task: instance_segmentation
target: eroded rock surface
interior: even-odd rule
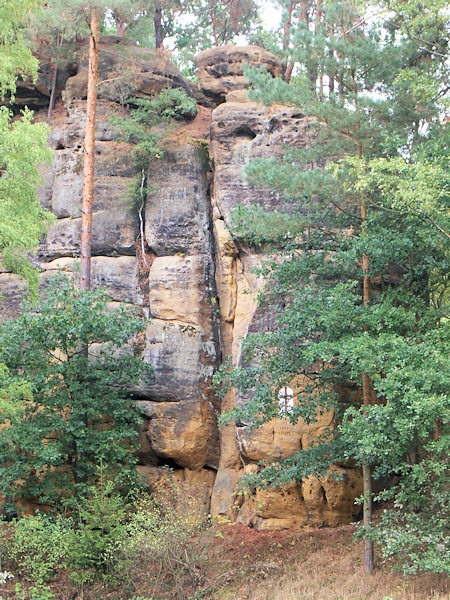
[[[280,75],[282,68],[281,63],[277,57],[263,48],[256,46],[235,46],[234,45],[209,48],[199,53],[195,60],[196,72],[199,82],[199,89],[207,98],[216,104],[224,102],[229,92],[248,88],[249,80],[244,74],[245,65],[264,67],[274,76]]]
[[[232,211],[241,205],[256,203],[267,210],[275,208],[289,210],[290,206],[283,198],[267,189],[248,184],[244,172],[245,166],[256,158],[279,156],[286,145],[302,148],[310,146],[312,141],[311,120],[304,117],[298,109],[281,106],[265,107],[247,100],[245,94],[235,88],[229,91],[226,102],[219,105],[213,112],[210,149],[214,165],[213,194],[212,200],[216,251],[216,275],[222,325],[223,354],[231,356],[234,365],[240,365],[242,340],[248,334],[269,331],[274,327],[272,315],[258,307],[255,298],[263,283],[253,272],[264,257],[255,249],[250,248],[232,236],[230,222]],[[322,482],[314,478],[279,490],[259,490],[253,495],[244,497],[237,495],[237,484],[242,473],[258,473],[260,460],[289,457],[305,448],[333,422],[334,414],[324,414],[315,423],[307,424],[301,420],[293,426],[288,419],[278,418],[255,430],[245,426],[228,425],[221,430],[221,458],[212,498],[212,513],[224,514],[260,529],[269,529],[305,525],[331,525],[349,521],[355,511],[354,498],[361,490],[360,474],[353,469],[340,467],[339,478],[326,477]],[[224,400],[221,410],[229,410],[247,400],[230,392]]]
[[[130,97],[139,97],[152,96],[164,89],[182,87],[190,96],[192,93],[186,81],[164,51],[158,51],[140,47],[126,39],[115,36],[101,36],[99,46],[99,79],[98,92],[100,98],[121,102]],[[65,101],[70,104],[75,99],[85,99],[87,94],[88,60],[86,47],[78,66],[77,74],[68,79],[65,90]]]
[[[217,414],[247,400],[230,392],[220,405],[211,388],[211,377],[222,356],[229,355],[236,366],[241,364],[242,339],[249,334],[273,329],[273,314],[257,306],[256,297],[264,282],[253,272],[264,257],[231,234],[230,218],[235,207],[256,202],[266,209],[290,209],[281,196],[247,182],[243,169],[254,158],[280,156],[284,146],[307,147],[311,144],[311,122],[297,109],[281,106],[264,107],[248,100],[245,90],[248,82],[243,73],[244,62],[265,67],[276,77],[282,68],[277,58],[259,47],[229,47],[206,49],[196,61],[199,82],[194,95],[202,103],[196,120],[182,123],[162,141],[163,157],[153,163],[147,172],[148,192],[141,223],[128,198],[128,190],[136,174],[130,146],[119,141],[108,116],[118,98],[115,90],[101,88],[96,129],[96,164],[94,197],[92,283],[106,288],[112,304],[123,301],[138,307],[148,321],[140,343],[145,360],[155,368],[154,376],[145,376],[130,392],[138,402],[143,418],[140,429],[139,472],[154,492],[167,486],[167,464],[174,468],[174,479],[194,489],[204,509],[260,529],[344,523],[352,519],[355,509],[354,498],[362,493],[360,472],[342,464],[321,480],[312,477],[276,490],[261,490],[247,496],[237,495],[241,475],[258,473],[260,460],[289,457],[305,448],[334,421],[334,413],[325,413],[313,424],[277,418],[255,431],[243,423],[225,426],[218,434]],[[67,80],[65,113],[53,127],[49,142],[54,150],[53,167],[43,170],[44,180],[40,193],[41,203],[58,217],[40,246],[35,260],[41,269],[41,287],[46,287],[49,277],[59,269],[75,277],[79,249],[86,73],[81,62],[76,76]],[[188,89],[185,81],[164,54],[138,49],[138,63],[147,75],[133,79],[126,94],[150,95],[168,86]],[[17,315],[25,286],[16,276],[0,271],[0,288],[5,300],[0,309],[2,319]],[[104,78],[116,72],[121,58],[129,49],[115,38],[101,39],[101,73]],[[212,113],[207,106],[220,104]]]

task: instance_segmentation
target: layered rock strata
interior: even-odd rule
[[[96,172],[94,196],[92,282],[106,288],[112,302],[126,302],[137,306],[148,321],[142,345],[144,359],[155,367],[154,376],[145,378],[131,392],[141,408],[139,470],[152,489],[168,477],[163,465],[171,465],[178,480],[195,487],[206,509],[261,529],[349,522],[354,511],[353,498],[362,492],[359,472],[344,465],[336,468],[341,478],[318,480],[313,477],[280,490],[259,490],[251,496],[238,495],[238,482],[243,473],[256,473],[260,459],[289,456],[301,450],[334,421],[333,413],[324,414],[313,424],[276,419],[257,430],[231,424],[218,431],[218,413],[246,400],[230,393],[220,405],[211,388],[211,377],[222,356],[230,355],[234,364],[240,365],[242,340],[246,335],[272,328],[272,315],[259,309],[255,298],[263,283],[253,272],[264,257],[231,235],[230,218],[236,206],[257,202],[265,208],[285,207],[282,197],[248,183],[242,169],[254,158],[280,155],[285,144],[306,148],[311,142],[310,122],[299,110],[281,106],[266,108],[247,99],[242,65],[246,62],[267,68],[276,77],[282,68],[276,57],[258,47],[228,47],[205,50],[197,60],[199,82],[193,92],[203,105],[218,105],[213,112],[201,105],[195,121],[181,123],[176,132],[170,131],[162,143],[163,156],[146,173],[149,191],[140,222],[128,199],[128,189],[136,174],[129,146],[119,141],[107,115],[118,99],[112,91],[101,93],[96,131]],[[77,75],[68,79],[65,91],[66,105],[60,108],[49,140],[55,153],[52,167],[44,172],[44,183],[40,192],[41,202],[58,217],[40,246],[35,260],[41,271],[42,287],[56,270],[74,273],[80,240],[85,74],[81,64]],[[154,94],[167,85],[191,89],[166,56],[139,49],[140,65],[147,70],[146,80],[137,78],[129,95]],[[5,300],[0,308],[3,319],[16,315],[24,292],[20,279],[8,273],[0,273],[0,287]],[[105,38],[100,46],[110,50],[100,64],[105,79],[117,68],[114,55],[124,52],[115,39]]]

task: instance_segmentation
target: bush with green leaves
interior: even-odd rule
[[[216,545],[217,531],[210,523],[204,507],[198,500],[194,490],[175,480],[169,470],[154,497],[140,492],[138,501],[132,496],[125,498],[107,475],[105,466],[101,464],[97,471],[98,478],[68,516],[57,516],[38,513],[13,520],[10,525],[5,525],[0,536],[0,552],[5,560],[5,565],[19,581],[25,598],[52,598],[52,577],[66,572],[82,597],[97,584],[111,587],[119,583],[132,589],[137,572],[145,572],[151,597],[163,591],[165,598],[184,599],[188,589],[190,597],[199,597],[217,587],[218,582],[227,574],[227,564],[217,560],[213,572],[208,568]]]
[[[164,154],[158,142],[166,132],[165,128],[157,127],[168,123],[172,120],[191,119],[195,117],[198,110],[196,102],[181,88],[169,88],[163,90],[152,99],[132,98],[128,112],[124,115],[111,117],[111,121],[116,127],[123,140],[134,144],[133,154],[136,165],[139,169],[146,169],[152,160],[159,158]]]
[[[82,292],[66,277],[60,275],[51,280],[37,308],[27,303],[20,318],[0,325],[1,358],[12,377],[23,377],[29,382],[32,397],[25,402],[23,410],[11,415],[8,422],[2,414],[3,427],[0,442],[0,490],[5,498],[10,498],[16,505],[21,500],[32,498],[41,503],[58,507],[72,504],[85,493],[96,476],[96,467],[102,461],[111,476],[127,487],[135,477],[137,430],[140,418],[135,402],[130,399],[127,389],[149,366],[144,364],[137,349],[135,356],[131,339],[144,328],[145,322],[127,307],[110,308],[106,291],[98,289]]]
[[[397,485],[379,495],[379,500],[391,500],[394,506],[388,510],[384,510],[376,527],[369,532],[373,539],[381,544],[381,551],[384,560],[389,562],[398,570],[406,574],[415,574],[419,572],[443,573],[450,576],[450,505],[448,496],[450,435],[442,433],[437,440],[430,441],[423,449],[427,456],[417,464],[403,466],[401,478]]]
[[[69,536],[71,529],[71,520],[59,515],[48,515],[37,512],[33,515],[12,521],[8,531],[3,527],[0,537],[0,551],[3,558],[11,567],[13,571],[31,585],[30,595],[35,593],[35,597],[43,598],[46,593],[50,594],[48,583],[51,577],[57,573],[64,566],[69,546]]]

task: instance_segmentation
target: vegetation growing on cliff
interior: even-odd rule
[[[421,5],[411,2],[405,7],[395,4],[395,12],[367,22],[356,3],[323,1],[319,26],[313,32],[304,21],[296,31],[294,57],[299,67],[290,84],[253,70],[254,98],[265,102],[294,103],[305,115],[317,118],[314,135],[318,143],[311,149],[286,148],[283,159],[256,160],[246,171],[250,182],[271,187],[293,203],[286,220],[276,213],[275,239],[272,234],[270,213],[261,217],[261,209],[241,209],[236,216],[236,235],[259,241],[284,252],[285,260],[268,262],[261,272],[269,279],[260,303],[278,312],[278,326],[274,332],[251,336],[244,342],[248,365],[217,376],[226,386],[235,385],[250,398],[233,416],[254,427],[279,415],[278,390],[303,376],[294,410],[284,418],[312,422],[322,411],[335,410],[336,425],[308,448],[283,462],[274,462],[246,481],[251,485],[279,485],[311,475],[332,475],[332,463],[353,460],[364,468],[364,502],[367,570],[372,571],[371,539],[381,539],[386,557],[401,557],[404,570],[448,571],[448,538],[443,524],[448,517],[448,496],[443,484],[448,446],[448,367],[447,356],[448,332],[446,278],[449,233],[446,212],[449,176],[441,161],[449,126],[441,123],[445,85],[444,62],[448,42],[439,8],[428,8],[420,18]],[[403,474],[399,484],[382,495],[394,499],[395,507],[377,529],[371,524],[370,472],[376,480]],[[433,520],[425,509],[425,497],[434,496]],[[321,85],[309,75],[321,73]],[[431,36],[418,44],[416,36]],[[421,477],[428,486],[415,486]],[[401,542],[393,543],[392,530]]]
[[[97,466],[102,461],[108,471],[125,489],[131,485],[135,475],[137,429],[140,419],[135,403],[128,398],[126,388],[136,381],[145,368],[151,369],[129,350],[122,347],[145,326],[143,322],[124,307],[110,311],[105,293],[101,290],[81,292],[68,280],[61,276],[51,281],[37,309],[27,305],[21,317],[0,326],[0,356],[12,377],[26,377],[32,397],[25,397],[23,412],[0,416],[3,431],[0,440],[1,492],[13,505],[10,510],[17,510],[20,502],[32,498],[39,503],[56,507],[73,506],[95,479]]]

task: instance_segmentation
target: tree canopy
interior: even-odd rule
[[[37,245],[48,224],[52,219],[52,215],[41,207],[37,198],[36,189],[40,182],[39,165],[51,159],[51,153],[46,141],[49,130],[45,124],[35,124],[32,120],[32,113],[26,109],[21,119],[11,122],[12,114],[6,106],[0,106],[0,258],[5,267],[24,276],[35,285],[32,290],[36,291],[36,273],[27,260],[26,253]],[[38,63],[25,43],[23,37],[23,30],[26,25],[30,10],[38,7],[39,2],[35,0],[7,1],[0,6],[0,98],[4,99],[8,93],[13,97],[16,90],[16,81],[18,76],[36,78]]]
[[[284,196],[291,205],[287,212],[265,213],[261,207],[240,208],[235,214],[235,235],[284,257],[267,262],[260,271],[269,279],[260,301],[278,315],[275,330],[251,336],[244,343],[246,362],[230,371],[224,368],[218,378],[226,387],[236,385],[246,400],[231,416],[254,427],[279,415],[277,390],[302,378],[295,407],[285,418],[311,422],[323,411],[333,409],[336,416],[332,427],[306,449],[282,462],[274,462],[246,481],[252,485],[280,485],[312,475],[333,476],[332,463],[353,460],[379,480],[403,473],[406,477],[385,494],[395,498],[396,510],[387,515],[383,525],[374,530],[369,518],[365,523],[365,536],[384,540],[386,557],[403,553],[405,569],[443,570],[441,525],[447,516],[442,485],[443,462],[448,443],[448,377],[447,275],[449,226],[447,209],[449,181],[442,154],[449,127],[442,123],[445,51],[448,45],[438,11],[429,10],[419,17],[416,2],[392,7],[400,10],[367,22],[362,18],[362,7],[352,2],[322,2],[320,26],[314,30],[303,22],[295,34],[294,61],[299,65],[289,83],[273,79],[262,71],[253,71],[254,90],[251,96],[266,103],[296,104],[306,116],[315,118],[310,137],[317,142],[309,149],[286,148],[282,159],[255,160],[247,169],[249,182],[270,187]],[[436,513],[420,533],[425,497],[435,485]],[[432,43],[418,45],[412,32],[418,30],[430,18],[435,36]],[[389,543],[388,523],[395,522],[401,544]],[[427,478],[428,487],[411,491],[420,476]],[[417,547],[426,547],[426,559],[419,561]],[[374,494],[365,487],[365,510]]]

